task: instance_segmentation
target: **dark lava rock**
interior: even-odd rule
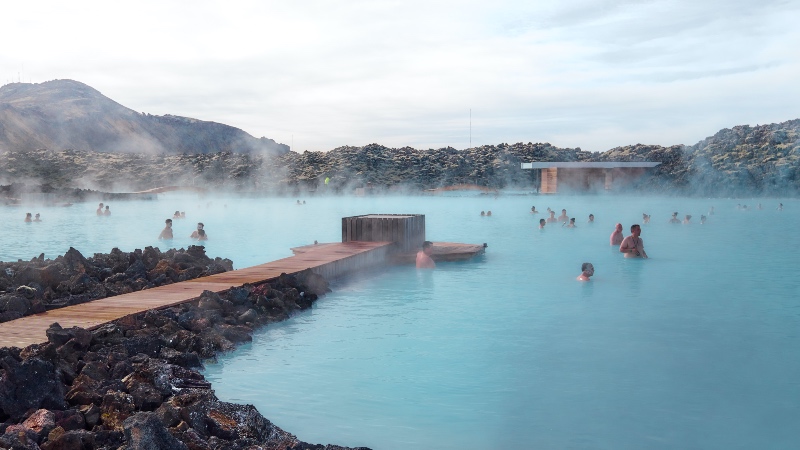
[[[0,409],[4,415],[16,420],[20,418],[28,411],[32,409],[66,409],[65,390],[52,363],[38,358],[30,358],[23,361],[19,361],[6,355],[0,361],[0,368],[2,372],[0,379]],[[36,386],[35,390],[29,387]],[[21,388],[25,385],[29,388]]]
[[[190,246],[188,250],[171,250],[162,253],[158,248],[149,247],[129,253],[122,252],[115,247],[110,254],[97,254],[87,259],[76,249],[70,248],[65,255],[57,257],[54,261],[44,259],[43,255],[28,262],[0,263],[0,323],[27,315],[125,293],[227,271],[233,269],[231,260],[218,258],[212,259],[207,256],[203,246]]]
[[[271,423],[252,406],[220,402],[208,381],[195,369],[201,367],[203,359],[214,358],[221,352],[234,349],[237,343],[251,341],[254,326],[286,318],[294,311],[311,306],[317,295],[314,291],[326,290],[327,283],[307,274],[302,277],[283,274],[278,280],[232,289],[221,295],[206,290],[198,299],[161,310],[152,310],[124,317],[91,331],[76,327],[64,328],[55,322],[46,331],[48,342],[21,349],[0,347],[0,420],[5,420],[0,429],[0,448],[60,450],[125,448],[206,449],[339,449],[343,447],[309,445]],[[68,291],[92,290],[92,285],[101,284],[91,274],[104,272],[109,264],[139,276],[141,269],[152,265],[152,271],[203,271],[215,264],[205,260],[201,268],[194,259],[204,256],[203,248],[196,248],[190,253],[172,250],[162,255],[155,247],[127,254],[117,251],[110,255],[81,259],[76,250],[56,263],[49,263],[38,258],[32,264],[61,265],[86,270],[58,283]],[[6,294],[7,304],[39,296],[40,288],[31,286],[35,293],[22,288],[19,293]],[[318,284],[314,290],[305,284],[306,279]],[[123,278],[118,283],[131,283],[131,278]]]
[[[153,449],[170,450],[189,450],[185,444],[174,437],[170,433],[155,414],[146,412],[141,412],[125,420],[124,425],[124,431],[127,442],[127,448],[145,450]]]

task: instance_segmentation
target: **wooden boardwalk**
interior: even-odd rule
[[[57,322],[64,328],[76,326],[88,329],[96,328],[105,323],[130,315],[153,309],[165,308],[196,299],[206,290],[221,293],[231,288],[249,283],[258,283],[276,278],[282,273],[290,274],[310,269],[328,279],[332,279],[352,271],[383,264],[392,242],[376,242],[352,241],[348,242],[307,246],[296,249],[294,256],[255,266],[121,295],[96,300],[86,303],[53,310],[0,324],[0,347],[13,346],[22,347],[47,341],[46,331],[52,323]]]

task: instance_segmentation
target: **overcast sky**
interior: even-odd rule
[[[126,107],[155,115],[174,114],[227,124],[293,146],[293,151],[328,150],[344,145],[382,144],[390,147],[467,148],[472,145],[524,142],[549,142],[555,146],[600,151],[627,144],[693,144],[721,129],[741,124],[754,125],[800,118],[800,0],[542,1],[414,1],[270,1],[204,0],[70,1],[39,0],[32,2],[3,2],[0,30],[0,84],[12,81],[37,82],[68,78],[88,84]]]

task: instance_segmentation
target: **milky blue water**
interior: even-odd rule
[[[306,441],[387,449],[573,448],[577,449],[796,448],[800,442],[800,285],[798,281],[800,201],[784,199],[709,199],[533,195],[349,198],[306,198],[306,206],[295,206],[295,199],[206,199],[175,195],[152,202],[112,202],[112,217],[94,217],[95,204],[58,208],[0,208],[0,217],[6,225],[0,259],[62,255],[71,244],[86,254],[151,245],[168,248],[156,240],[164,219],[177,209],[187,211],[187,220],[176,221],[174,247],[191,245],[189,235],[197,221],[203,221],[209,234],[208,255],[232,258],[237,269],[290,255],[291,246],[340,240],[340,217],[370,213],[423,213],[430,240],[489,244],[486,255],[468,262],[439,264],[435,271],[418,271],[410,266],[378,270],[340,282],[310,310],[257,332],[254,341],[206,366],[205,374],[222,400],[254,404],[267,418]],[[641,232],[650,260],[626,259],[607,243],[615,222],[640,223],[643,211],[654,218]],[[565,209],[578,223],[576,230],[552,226],[537,230],[538,215],[528,214],[531,207]],[[576,282],[582,262],[593,262],[597,273],[590,282]],[[694,215],[690,226],[666,223],[672,211]],[[22,223],[25,211],[42,212],[43,223]],[[698,220],[713,204],[716,212],[704,226]],[[586,224],[588,213],[596,215],[596,224]],[[479,217],[480,210],[492,210],[492,217]],[[747,211],[736,209],[739,202],[751,207]]]

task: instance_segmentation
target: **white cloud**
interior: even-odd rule
[[[69,3],[50,1],[5,5],[6,26],[0,29],[0,82],[20,78],[36,82],[68,77],[90,85],[127,107],[154,114],[177,114],[234,125],[254,135],[295,144],[295,150],[328,150],[338,146],[376,142],[391,146],[466,148],[469,144],[469,109],[473,110],[473,145],[530,140],[597,151],[638,142],[656,144],[694,143],[721,128],[797,118],[800,35],[795,26],[800,8],[798,1],[707,1],[635,1],[531,2],[313,1],[279,2],[206,0],[195,2],[151,1],[123,2],[80,1]]]

